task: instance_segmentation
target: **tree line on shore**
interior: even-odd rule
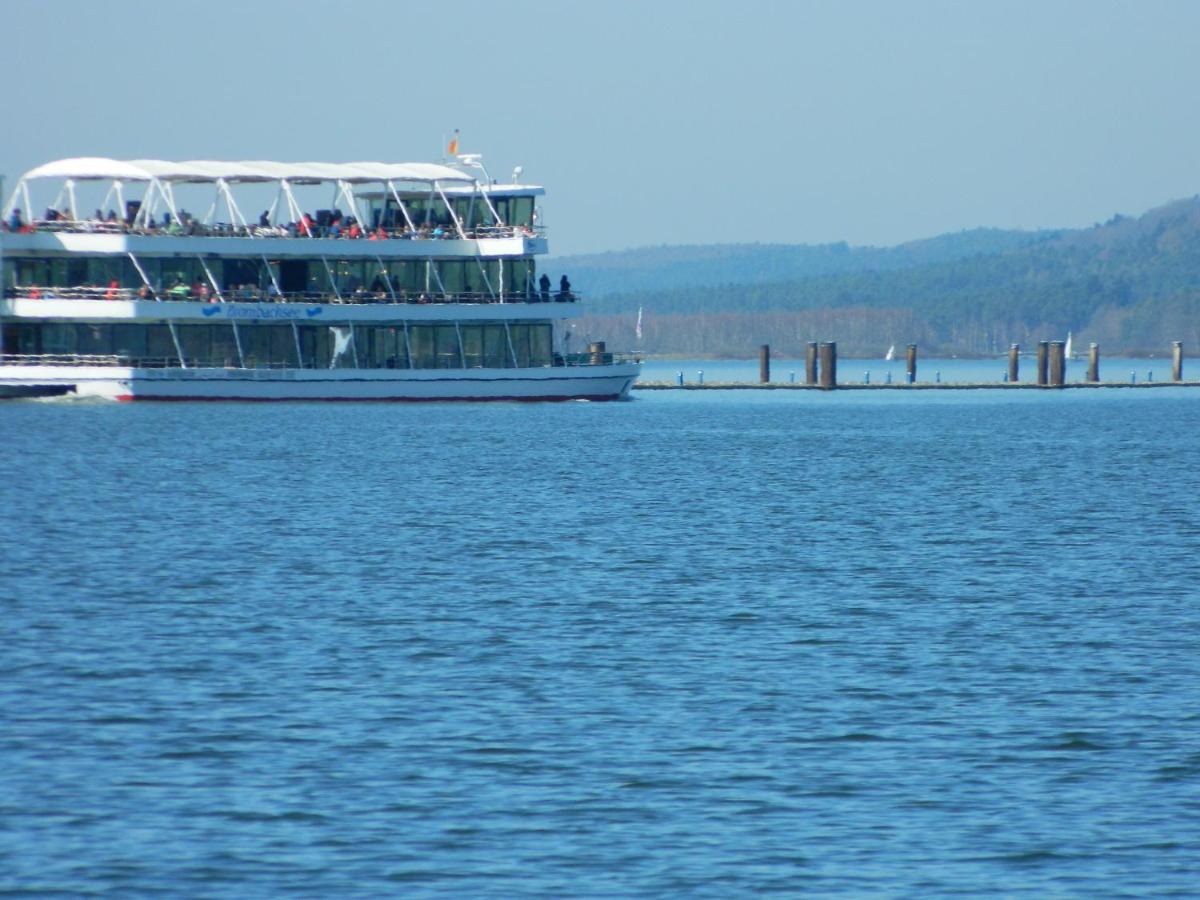
[[[794,248],[798,258],[789,268],[810,273],[775,281],[771,274],[789,269],[784,250],[769,246],[756,256],[753,246],[711,248],[718,263],[698,266],[709,277],[723,277],[722,283],[687,283],[696,273],[680,274],[680,258],[704,259],[703,248],[658,248],[665,261],[652,288],[634,278],[621,282],[620,254],[603,254],[598,281],[610,289],[590,292],[576,330],[583,336],[602,336],[614,347],[635,347],[649,353],[742,357],[765,342],[782,355],[800,356],[809,340],[838,340],[840,353],[876,357],[893,344],[917,343],[928,353],[985,355],[1003,352],[1010,344],[1062,339],[1072,331],[1078,347],[1094,340],[1109,352],[1135,353],[1160,352],[1174,340],[1200,347],[1200,199],[1193,198],[1155,209],[1138,218],[1116,217],[1085,230],[1023,233],[980,230],[880,252],[877,248]],[[631,252],[630,269],[643,273],[653,269],[654,251]],[[588,256],[573,261],[572,278],[579,284],[589,284]],[[638,309],[642,309],[642,338],[636,336]],[[771,260],[771,267],[755,266],[758,256]]]

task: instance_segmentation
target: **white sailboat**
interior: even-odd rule
[[[1074,359],[1073,348],[1073,337],[1071,332],[1069,331],[1065,345],[1064,356],[1066,360]]]
[[[885,355],[885,361],[893,361],[895,357],[895,346],[894,344],[890,346]]]

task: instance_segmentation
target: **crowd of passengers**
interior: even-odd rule
[[[81,220],[73,218],[69,211],[49,207],[40,221],[25,222],[20,208],[14,208],[9,217],[0,224],[0,228],[11,233],[31,233],[42,227],[48,230],[86,230],[107,232],[201,236],[312,237],[378,240],[405,239],[445,239],[459,237],[456,228],[438,223],[423,223],[414,228],[405,223],[388,227],[383,224],[367,229],[352,216],[344,216],[340,210],[323,212],[318,221],[305,211],[298,221],[281,224],[270,222],[270,211],[263,211],[256,226],[201,223],[183,209],[177,217],[165,211],[159,223],[152,218],[135,226],[136,210],[132,210],[122,219],[113,208],[105,216],[99,208],[93,217]],[[467,238],[487,237],[510,233],[534,234],[533,229],[527,226],[516,227],[479,225],[463,231]]]
[[[494,298],[477,293],[410,292],[404,289],[397,290],[394,297],[378,279],[369,290],[361,286],[342,296],[317,292],[306,292],[300,295],[281,294],[272,284],[265,290],[249,283],[227,287],[219,297],[203,279],[198,278],[189,285],[179,280],[161,293],[144,284],[136,289],[122,288],[118,280],[112,279],[107,288],[86,284],[76,288],[62,288],[31,286],[20,289],[21,295],[30,299],[53,299],[60,296],[70,299],[141,300],[182,300],[215,303],[222,301],[259,302],[279,302],[284,301],[361,303],[392,302],[425,304],[451,302],[488,302]],[[551,302],[550,278],[544,272],[538,282],[538,290],[530,289],[525,296],[527,302]],[[568,277],[564,274],[559,281],[559,291],[552,296],[557,303],[575,300]],[[17,292],[9,290],[6,294],[15,296]]]

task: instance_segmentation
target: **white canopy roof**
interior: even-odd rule
[[[83,180],[147,181],[153,179],[177,182],[215,182],[218,178],[230,182],[258,182],[286,180],[297,182],[345,181],[355,183],[394,181],[440,181],[473,183],[475,178],[450,167],[427,163],[381,163],[373,162],[343,163],[247,161],[235,162],[198,160],[179,162],[156,160],[138,160],[128,161],[86,157],[58,160],[35,168],[25,173],[21,180],[52,178]]]

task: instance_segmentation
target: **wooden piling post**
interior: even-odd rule
[[[1065,382],[1065,341],[1054,341],[1049,343],[1049,360],[1048,373],[1050,386],[1062,387]]]
[[[759,377],[760,383],[765,384],[770,382],[770,349],[769,345],[765,344],[760,347],[759,366]]]
[[[1015,384],[1019,379],[1019,344],[1014,343],[1010,345],[1008,353],[1008,381]]]
[[[917,344],[908,344],[906,351],[906,368],[907,382],[912,385],[916,380],[917,364]]]
[[[1039,341],[1037,349],[1037,384],[1044,387],[1048,382],[1048,353],[1049,343],[1045,341]]]
[[[602,341],[598,341],[589,343],[590,363],[593,365],[603,365],[605,361],[606,349],[606,342]]]
[[[1182,368],[1183,364],[1183,353],[1181,341],[1176,341],[1172,343],[1172,378],[1174,382],[1182,382],[1183,378]]]
[[[818,382],[818,344],[815,342],[808,342],[806,348],[805,373],[805,383],[808,385],[816,385]]]
[[[837,346],[835,342],[824,342],[819,345],[819,381],[821,389],[831,390],[837,387]]]
[[[1089,351],[1087,377],[1089,383],[1099,383],[1099,346],[1095,343],[1089,344]]]

